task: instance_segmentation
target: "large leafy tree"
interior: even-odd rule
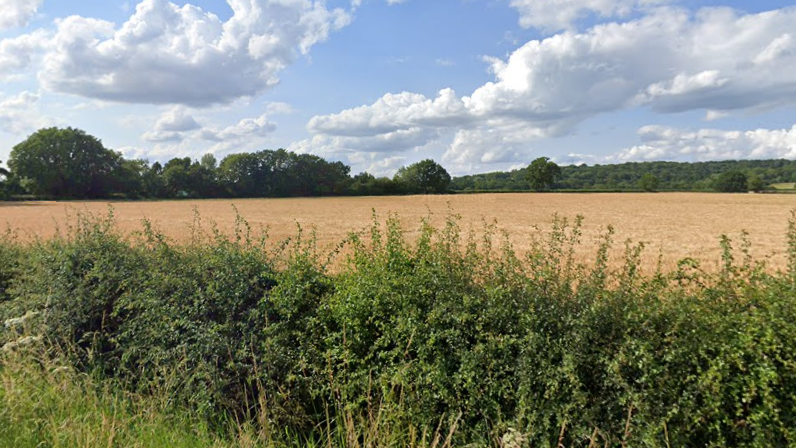
[[[69,128],[62,129],[53,127],[39,130],[13,148],[10,155],[9,166],[16,177],[24,181],[24,185],[32,194],[59,197],[103,197],[112,192],[114,185],[114,177],[121,170],[123,158],[120,154],[105,148],[100,140],[79,129]]]
[[[547,157],[541,157],[532,161],[526,171],[526,180],[529,182],[532,189],[538,191],[542,191],[550,188],[561,174],[561,168]]]
[[[226,156],[221,162],[217,172],[221,183],[230,195],[237,197],[247,197],[266,196],[266,172],[261,168],[260,160],[256,154],[246,153],[239,153]]]
[[[658,190],[659,182],[657,177],[651,173],[646,173],[638,180],[638,187],[645,191],[652,192]]]
[[[714,189],[720,192],[744,192],[748,191],[748,181],[746,175],[738,171],[732,170],[720,174],[717,177],[714,184]]]
[[[451,182],[451,176],[442,166],[430,159],[426,159],[406,167],[402,167],[394,177],[394,181],[402,186],[407,193],[431,194],[446,193]]]

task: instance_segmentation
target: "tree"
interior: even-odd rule
[[[191,186],[190,177],[188,172],[190,168],[191,162],[190,156],[183,158],[173,158],[167,162],[163,168],[163,176],[169,195],[173,197],[182,197],[190,195]]]
[[[203,168],[209,171],[215,171],[217,168],[217,160],[215,156],[211,153],[207,153],[201,158],[200,163]]]
[[[748,191],[748,184],[747,177],[739,171],[732,170],[719,174],[714,183],[714,190],[721,192],[744,192]]]
[[[532,189],[538,191],[542,191],[551,187],[556,180],[561,174],[561,168],[547,157],[541,157],[534,160],[528,167],[526,171],[526,179],[530,184]]]
[[[248,153],[238,153],[226,156],[221,162],[218,170],[218,174],[221,184],[227,193],[235,197],[249,197],[266,196],[265,191],[267,184],[265,179],[266,175],[260,163],[260,159],[256,154]]]
[[[123,159],[120,168],[117,172],[112,181],[114,192],[122,193],[129,198],[141,197],[146,195],[143,182],[145,173],[149,170],[148,161],[140,159],[131,159],[133,160]]]
[[[14,174],[33,194],[60,197],[106,197],[112,190],[114,177],[121,167],[123,158],[120,153],[106,149],[99,139],[81,130],[72,128],[61,129],[53,127],[39,130],[17,145],[12,149],[9,161],[9,166]]]
[[[413,194],[439,194],[446,193],[451,182],[451,176],[442,166],[430,159],[426,159],[406,167],[402,167],[394,177],[394,181],[402,185],[405,192]]]
[[[152,166],[145,170],[142,174],[142,187],[144,196],[152,198],[163,198],[168,197],[168,191],[165,180],[163,176],[163,167],[159,162],[155,162]]]
[[[749,191],[758,192],[764,190],[766,186],[763,180],[757,175],[752,175],[748,177],[747,187]]]
[[[1,166],[0,167],[0,199],[7,199],[8,193],[6,186],[6,178],[9,176],[10,172]]]
[[[656,176],[650,173],[645,173],[638,182],[638,187],[643,190],[648,192],[652,192],[658,189],[659,182]]]

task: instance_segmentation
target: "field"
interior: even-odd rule
[[[726,233],[737,244],[742,231],[748,232],[755,260],[765,260],[772,269],[783,268],[785,263],[785,237],[789,213],[796,205],[796,199],[786,195],[661,193],[657,194],[493,194],[437,196],[275,199],[201,200],[139,202],[111,202],[120,229],[124,232],[141,231],[141,218],[148,218],[164,233],[179,243],[189,239],[195,208],[199,213],[205,229],[213,220],[223,232],[230,233],[235,222],[235,207],[254,229],[266,228],[273,242],[296,235],[298,222],[304,229],[315,230],[321,247],[333,247],[351,232],[365,230],[371,223],[373,209],[382,219],[391,213],[396,213],[409,240],[417,235],[421,218],[430,216],[432,224],[440,226],[450,211],[461,216],[461,228],[479,233],[484,221],[497,222],[498,228],[507,231],[519,253],[528,250],[535,226],[548,231],[554,213],[572,220],[579,214],[585,217],[579,260],[589,263],[594,257],[594,243],[610,224],[616,229],[614,250],[621,253],[625,241],[644,242],[646,247],[642,259],[645,270],[654,269],[660,256],[665,270],[671,269],[680,258],[689,257],[699,260],[707,270],[714,270],[720,261],[719,236]],[[23,238],[51,237],[59,226],[63,230],[68,217],[82,211],[102,216],[107,213],[108,202],[46,202],[0,203],[0,222],[18,230]],[[622,263],[618,257],[614,257],[614,263]]]
[[[755,446],[796,446],[796,331],[796,220],[788,196],[683,194],[505,194],[498,195],[233,201],[252,228],[269,227],[273,246],[234,236],[243,226],[230,201],[134,202],[114,203],[112,220],[106,202],[3,204],[0,213],[20,238],[0,235],[0,447],[77,446],[339,447],[394,446],[430,447]],[[321,244],[330,250],[353,229],[365,237],[346,246],[350,262],[332,265],[303,238],[284,245],[277,242],[297,234],[297,221],[305,229],[315,229]],[[497,220],[515,242],[516,252],[489,243],[461,250],[470,229],[479,237],[482,220]],[[648,276],[639,275],[639,265],[654,269],[660,251],[668,269],[682,256],[703,259],[703,271],[686,262],[680,269]],[[196,228],[210,232],[212,219],[228,237],[193,239]],[[624,238],[648,242],[646,256],[624,250]],[[157,228],[128,239],[125,235],[142,229],[144,216]],[[599,239],[615,225],[613,250]],[[571,224],[578,213],[587,218],[580,234]],[[743,228],[755,245],[745,253]],[[755,262],[769,262],[770,270],[756,269]],[[377,209],[381,225],[372,223],[372,209]],[[720,234],[734,238],[732,252]],[[459,225],[449,225],[451,215],[460,215]],[[417,230],[426,215],[432,223]],[[78,212],[96,217],[77,220]]]

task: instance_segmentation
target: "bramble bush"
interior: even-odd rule
[[[232,236],[204,226],[197,213],[189,244],[173,244],[147,221],[135,237],[118,235],[111,210],[105,218],[78,216],[63,234],[51,240],[23,244],[8,236],[0,241],[0,318],[7,319],[33,312],[47,344],[67,354],[73,366],[124,391],[159,397],[191,412],[211,427],[223,428],[228,421],[247,422],[264,434],[291,434],[306,442],[357,425],[392,430],[389,444],[416,444],[423,430],[450,428],[449,444],[502,445],[501,438],[530,446],[796,446],[796,215],[791,219],[788,236],[789,268],[777,273],[752,259],[745,233],[735,242],[721,236],[722,270],[706,273],[695,260],[682,260],[676,270],[643,276],[638,272],[644,244],[626,243],[624,264],[609,262],[614,230],[607,227],[588,266],[573,255],[581,240],[582,219],[553,218],[549,232],[534,231],[531,253],[519,256],[495,224],[485,223],[483,230],[464,232],[452,213],[440,229],[423,220],[417,241],[408,243],[394,215],[383,223],[376,215],[369,233],[353,234],[330,254],[317,248],[313,236],[299,228],[294,238],[272,243],[265,233],[255,236],[240,216]],[[335,440],[341,445],[356,446],[370,439],[363,431]]]

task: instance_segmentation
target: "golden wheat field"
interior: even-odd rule
[[[21,238],[50,237],[79,212],[103,216],[111,204],[120,231],[131,232],[142,229],[141,220],[148,217],[161,232],[177,241],[186,241],[190,236],[196,209],[206,230],[214,221],[222,231],[232,232],[237,210],[253,229],[268,228],[269,240],[276,241],[295,235],[298,223],[306,230],[314,230],[321,248],[332,248],[353,231],[363,231],[371,225],[373,209],[382,219],[391,213],[397,214],[409,240],[417,235],[422,217],[430,217],[432,224],[442,225],[450,212],[461,216],[460,225],[465,232],[483,230],[483,221],[496,222],[499,229],[507,231],[517,252],[528,251],[535,227],[548,231],[554,214],[573,220],[579,214],[584,216],[582,243],[577,255],[585,264],[594,258],[599,238],[611,224],[615,229],[612,265],[621,264],[625,241],[642,242],[647,246],[642,259],[645,270],[655,269],[660,257],[664,269],[672,269],[680,258],[689,257],[699,260],[706,269],[713,270],[719,266],[721,255],[719,236],[725,233],[738,243],[741,231],[748,231],[754,258],[766,261],[773,270],[785,266],[787,226],[791,211],[796,207],[796,197],[787,195],[668,193],[646,194],[534,194],[529,193],[438,196],[274,199],[200,200],[136,202],[40,202],[0,203],[0,222],[19,232]]]

